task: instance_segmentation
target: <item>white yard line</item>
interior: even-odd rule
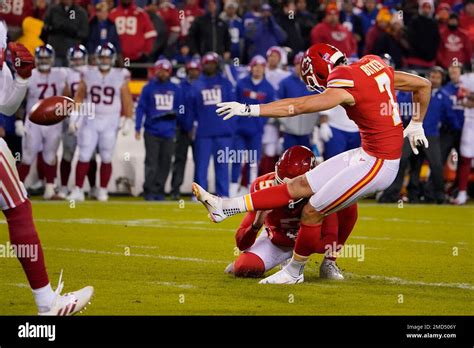
[[[348,278],[361,279],[367,279],[377,280],[385,282],[392,284],[406,285],[410,286],[413,285],[433,287],[437,287],[456,288],[468,290],[474,290],[474,286],[470,284],[466,283],[450,283],[438,282],[434,283],[419,281],[408,280],[397,277],[390,277],[378,275],[361,275],[348,272],[344,272],[344,275],[348,276]]]
[[[191,284],[181,284],[173,282],[155,281],[151,281],[153,282],[149,282],[149,284],[162,286],[166,286],[179,288],[186,289],[192,289],[197,288],[197,287]]]
[[[159,259],[168,260],[182,261],[204,263],[217,263],[228,264],[230,261],[215,260],[211,260],[198,258],[184,257],[180,257],[168,255],[150,254],[143,254],[131,253],[126,255],[124,252],[116,252],[100,250],[88,249],[59,248],[55,247],[43,247],[43,249],[47,250],[67,252],[76,253],[93,254],[106,255],[116,256],[131,257],[139,257]]]

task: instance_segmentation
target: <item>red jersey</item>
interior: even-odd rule
[[[334,88],[343,88],[353,96],[356,103],[352,106],[344,106],[349,118],[357,124],[361,135],[362,148],[370,155],[383,159],[391,160],[400,158],[403,145],[403,128],[398,108],[394,86],[394,70],[379,57],[374,55],[366,55],[353,64],[336,67],[329,75],[327,81],[327,87]]]
[[[165,1],[157,10],[157,14],[162,17],[167,27],[168,34],[172,32],[179,33],[180,31],[180,14],[174,5]]]
[[[295,242],[300,225],[300,217],[303,208],[308,201],[306,198],[294,204],[291,208],[288,206],[274,209],[265,217],[264,225],[273,244],[285,247],[294,247]],[[257,232],[252,227],[256,214],[255,210],[246,214],[236,234],[237,245],[241,251],[247,249],[256,241]],[[270,187],[275,185],[275,173],[271,172],[257,178],[251,185],[251,192],[253,192]],[[333,219],[337,219],[337,214],[331,214],[324,219],[321,235],[334,234],[337,236],[337,222],[335,225]]]
[[[119,36],[123,56],[129,58],[133,61],[138,59],[144,54],[149,54],[151,51],[153,46],[153,42],[157,34],[151,21],[147,13],[142,9],[133,4],[131,4],[129,8],[125,8],[120,5],[112,10],[109,15],[109,19],[114,22]]]
[[[28,16],[33,16],[33,0],[6,0],[4,6],[0,8],[0,19],[5,21],[9,26],[21,26],[24,19]]]

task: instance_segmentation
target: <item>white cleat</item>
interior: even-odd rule
[[[231,263],[225,268],[224,273],[229,274],[234,274],[234,262]]]
[[[39,316],[70,316],[75,314],[85,309],[85,308],[90,302],[94,292],[94,288],[92,286],[88,286],[76,291],[62,295],[61,294],[64,284],[62,281],[62,272],[61,272],[58,286],[55,292],[55,296],[49,311],[43,312],[38,313]]]
[[[72,191],[67,197],[67,200],[71,200],[76,201],[83,202],[85,199],[84,193],[82,189],[76,186]]]
[[[320,267],[320,278],[324,279],[339,280],[344,280],[344,277],[341,271],[337,265],[336,262],[328,259],[324,259]]]
[[[283,269],[277,272],[272,275],[265,278],[260,281],[259,284],[294,284],[303,283],[304,281],[304,274],[300,274],[299,276],[295,277],[288,273],[284,267]]]
[[[109,197],[108,194],[107,189],[105,188],[99,188],[98,191],[97,196],[97,200],[103,202],[107,202]]]
[[[65,200],[67,198],[68,194],[68,190],[66,186],[62,186],[60,190],[59,191],[56,196],[61,199]]]
[[[459,191],[457,196],[452,202],[452,204],[457,205],[464,205],[466,204],[468,199],[467,192],[465,191]]]
[[[54,187],[54,184],[50,183],[46,183],[44,192],[43,197],[44,200],[52,200],[56,195]]]
[[[192,183],[192,191],[197,200],[203,204],[209,212],[208,216],[213,222],[217,223],[221,222],[227,218],[228,216],[224,214],[222,206],[222,198],[216,196],[209,193],[196,183]]]

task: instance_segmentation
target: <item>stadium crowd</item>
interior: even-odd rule
[[[8,24],[9,40],[23,43],[33,54],[39,46],[50,44],[54,51],[54,66],[68,67],[70,49],[82,43],[88,52],[91,65],[97,48],[111,43],[117,52],[117,66],[130,69],[133,79],[148,79],[147,84],[136,98],[135,113],[135,137],[140,140],[143,127],[146,153],[144,196],[150,200],[164,200],[166,179],[172,172],[172,197],[178,198],[183,180],[188,150],[192,147],[195,166],[194,180],[206,189],[209,161],[213,156],[217,195],[235,196],[260,174],[271,171],[283,150],[297,144],[306,145],[325,159],[361,145],[357,128],[341,107],[319,114],[300,116],[279,121],[260,118],[242,118],[224,121],[215,114],[217,102],[234,100],[250,104],[263,103],[282,98],[295,97],[311,93],[299,78],[299,63],[304,49],[319,41],[336,46],[352,60],[367,54],[378,54],[395,68],[423,75],[431,80],[433,87],[432,97],[424,125],[431,147],[412,157],[409,143],[405,144],[399,175],[391,187],[377,198],[382,202],[395,202],[400,199],[406,170],[411,169],[407,197],[410,202],[465,203],[474,149],[472,143],[462,146],[463,132],[472,132],[473,109],[474,74],[470,73],[474,38],[474,0],[434,2],[429,0],[385,1],[367,0],[363,1],[249,0],[115,0],[58,0],[7,0],[0,11],[0,17]],[[0,116],[0,136],[4,137],[14,153],[21,153],[21,138],[14,120]],[[397,96],[403,123],[408,124],[410,117],[411,95],[401,92]],[[430,166],[429,179],[420,184],[420,169],[426,160]],[[445,164],[454,164],[456,173],[448,186]]]

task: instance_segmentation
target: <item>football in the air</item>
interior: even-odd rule
[[[53,125],[58,123],[62,121],[71,114],[74,108],[75,101],[69,97],[61,96],[54,96],[40,100],[32,107],[31,112],[29,118],[33,123],[40,125]]]

